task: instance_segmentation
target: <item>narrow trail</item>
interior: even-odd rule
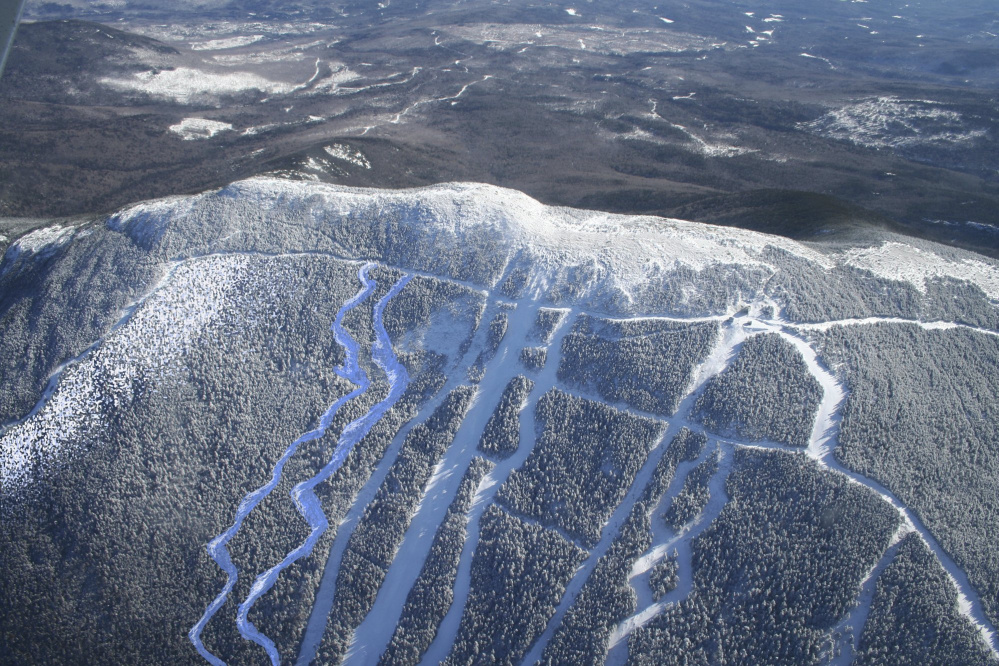
[[[642,627],[659,614],[668,606],[679,603],[691,594],[693,587],[692,556],[692,542],[718,517],[728,500],[725,490],[725,485],[733,464],[733,452],[721,445],[716,449],[720,455],[717,469],[708,484],[710,496],[707,504],[700,513],[665,542],[653,547],[647,554],[636,561],[628,581],[634,586],[636,578],[643,575],[671,549],[677,550],[681,575],[676,587],[659,601],[653,601],[622,622],[612,631],[608,641],[608,651],[607,664],[623,664],[627,659],[627,638],[635,630]],[[706,447],[705,455],[712,455],[713,451]],[[679,479],[681,486],[685,479]],[[646,579],[645,588],[649,587]]]
[[[329,478],[342,464],[347,455],[404,393],[409,381],[408,374],[395,355],[383,321],[385,307],[413,278],[408,274],[400,279],[374,307],[375,340],[372,345],[372,358],[388,377],[390,389],[387,397],[373,407],[363,416],[347,425],[340,436],[330,461],[313,477],[296,485],[290,493],[296,507],[312,528],[311,533],[302,544],[287,554],[281,562],[257,576],[246,599],[240,604],[237,616],[237,625],[243,637],[264,647],[274,666],[280,665],[280,656],[273,641],[259,631],[247,617],[256,600],[272,588],[281,572],[298,560],[310,554],[319,538],[329,528],[329,523],[314,492],[315,487]],[[370,381],[358,365],[344,370],[354,370],[353,378],[361,385],[358,395],[369,387]]]
[[[734,358],[737,347],[750,336],[774,332],[790,343],[801,353],[810,373],[821,386],[823,394],[805,453],[825,469],[841,474],[851,481],[870,489],[895,508],[905,529],[917,532],[944,568],[957,591],[959,610],[975,627],[994,656],[999,657],[995,629],[982,609],[980,599],[967,577],[913,512],[892,493],[880,484],[843,466],[836,458],[835,451],[846,393],[845,388],[823,364],[812,346],[799,332],[837,325],[866,325],[878,323],[901,323],[922,325],[931,330],[962,328],[993,335],[991,331],[963,325],[939,322],[926,323],[885,318],[831,322],[825,325],[797,325],[780,320],[755,318],[749,314],[727,318],[720,342],[695,375],[695,392],[714,375],[723,371]],[[608,655],[608,663],[623,663],[627,658],[627,643],[624,639],[636,628],[643,625],[665,608],[677,596],[672,593],[659,603],[639,608],[638,612],[615,628],[610,642],[613,648]],[[738,448],[751,448],[797,452],[801,450],[765,442],[750,442],[718,437],[704,430],[702,425],[688,421],[689,409],[682,406],[670,420],[670,429],[686,426],[693,431],[702,432],[731,452]],[[857,591],[861,597],[849,613],[856,621],[866,620],[864,589]],[[853,640],[859,640],[863,625],[854,628]],[[670,546],[666,546],[657,556],[662,556]],[[702,321],[706,318],[693,318],[688,321]],[[686,583],[681,573],[681,587]]]
[[[238,572],[232,561],[227,545],[236,534],[249,514],[277,485],[285,465],[302,443],[318,439],[324,435],[341,406],[366,391],[368,380],[358,363],[359,347],[343,326],[343,320],[347,313],[369,298],[377,284],[367,276],[374,264],[365,264],[357,275],[363,287],[340,308],[336,315],[331,329],[337,342],[345,350],[345,359],[342,366],[334,371],[340,376],[358,385],[354,390],[335,401],[322,416],[316,428],[300,437],[289,446],[273,468],[271,478],[268,482],[245,496],[238,507],[234,521],[228,529],[213,539],[207,546],[208,553],[226,574],[227,580],[222,590],[210,604],[201,618],[190,630],[188,636],[200,654],[213,665],[219,666],[225,663],[205,648],[201,639],[201,635],[206,625],[226,601],[238,578]]]
[[[866,318],[854,318],[814,323],[798,323],[781,320],[774,320],[773,322],[787,328],[803,331],[815,330],[820,331],[825,331],[834,326],[857,326],[874,325],[887,323],[892,324],[915,325],[925,330],[948,330],[961,329],[995,337],[999,337],[999,331],[989,329],[961,323],[945,321],[928,321],[891,317],[868,317]]]
[[[903,538],[914,530],[911,524],[902,522],[894,533],[888,546],[877,563],[871,568],[861,583],[860,594],[856,604],[829,634],[829,655],[827,663],[831,666],[850,666],[859,649],[860,639],[870,612],[878,578],[894,559]]]
[[[618,408],[633,414],[664,422],[666,428],[655,448],[650,451],[646,461],[636,476],[624,500],[618,506],[602,530],[600,540],[577,569],[546,628],[523,660],[524,665],[539,662],[545,649],[595,568],[600,558],[607,552],[654,472],[672,440],[687,423],[685,419],[669,417],[668,424],[662,416],[639,412],[624,405],[614,405]],[[737,348],[748,335],[744,327],[732,327],[722,328],[718,338],[708,355],[694,371],[690,384],[675,413],[679,415],[688,413],[708,380],[727,366],[734,356]],[[695,321],[716,321],[728,319],[727,315],[721,318],[713,317]],[[679,477],[682,488],[683,477],[677,472],[674,477]],[[685,469],[688,463],[681,463],[678,469]],[[639,318],[645,320],[664,318]]]
[[[395,555],[371,609],[354,633],[344,664],[374,663],[388,646],[399,620],[409,592],[420,573],[428,555],[437,529],[446,515],[451,502],[446,498],[454,497],[468,467],[475,456],[480,454],[477,447],[485,426],[500,400],[506,386],[516,375],[524,373],[517,360],[520,348],[529,344],[528,337],[540,306],[532,300],[524,300],[512,311],[508,311],[508,328],[496,353],[487,366],[473,403],[449,447],[436,467],[423,492],[405,535]]]
[[[520,445],[515,453],[495,466],[482,480],[466,517],[467,537],[462,549],[454,589],[453,599],[434,639],[420,663],[424,665],[439,664],[446,659],[456,639],[470,590],[472,560],[479,543],[481,517],[486,508],[492,503],[499,489],[513,471],[522,466],[533,449],[536,442],[535,425],[535,407],[539,398],[555,387],[558,367],[561,360],[561,343],[577,313],[572,310],[567,317],[562,318],[548,346],[549,353],[545,366],[535,378],[535,385],[520,416]]]

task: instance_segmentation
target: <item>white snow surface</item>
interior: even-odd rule
[[[102,84],[118,90],[149,94],[155,97],[185,104],[211,100],[220,95],[231,95],[247,91],[256,90],[270,95],[288,93],[294,88],[293,84],[269,80],[254,73],[242,71],[209,71],[186,67],[179,67],[171,70],[149,71],[138,72],[129,78],[118,78],[106,77],[99,80]]]
[[[859,145],[876,148],[896,148],[923,145],[967,145],[986,135],[986,129],[969,129],[966,119],[959,113],[942,107],[939,103],[929,100],[904,100],[890,95],[858,101],[830,111],[817,120],[801,124],[800,128],[836,139],[849,141]],[[803,52],[804,57],[815,57]]]
[[[243,35],[210,40],[193,44],[189,47],[194,51],[205,50],[221,50],[241,47],[256,43],[262,40],[265,37],[259,33],[254,35]]]
[[[441,242],[448,237],[458,243],[485,233],[501,239],[511,256],[522,251],[531,261],[538,278],[552,275],[568,266],[592,265],[609,286],[628,295],[657,276],[681,266],[698,271],[718,265],[754,266],[777,271],[762,255],[767,247],[776,247],[808,261],[819,270],[845,265],[867,269],[881,277],[908,282],[923,291],[927,279],[946,277],[973,282],[991,298],[999,298],[999,263],[977,255],[952,253],[945,256],[898,241],[836,253],[826,253],[790,239],[734,228],[648,216],[630,216],[544,205],[523,193],[490,185],[473,183],[451,183],[407,190],[382,190],[259,177],[231,184],[225,192],[256,203],[261,211],[287,209],[288,202],[295,201],[330,214],[373,213],[367,217],[377,218],[378,210],[419,208],[427,213],[419,220],[425,233]],[[141,233],[144,225],[158,226],[160,233],[171,217],[181,217],[205,198],[217,195],[213,193],[142,203],[116,216],[117,224],[133,224],[132,233]],[[254,233],[261,220],[225,219],[232,232]],[[327,153],[363,165],[367,158],[335,143]]]
[[[363,153],[344,144],[335,143],[324,147],[324,151],[332,157],[366,169],[371,169],[371,163]]]
[[[969,281],[975,284],[992,299],[999,299],[999,271],[992,265],[983,260],[967,259],[958,261],[948,260],[934,253],[899,242],[886,242],[877,247],[851,249],[843,254],[843,263],[868,270],[881,277],[908,282],[914,285],[921,291],[925,291],[925,281],[935,278],[950,278]]]
[[[233,124],[208,119],[187,117],[183,119],[180,123],[170,126],[169,130],[178,135],[185,140],[190,140],[209,139],[222,132],[233,130]]]

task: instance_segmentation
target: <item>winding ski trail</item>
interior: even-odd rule
[[[358,363],[359,345],[343,327],[343,320],[347,313],[369,298],[376,286],[376,282],[367,275],[374,264],[368,263],[357,272],[362,288],[338,310],[331,328],[335,339],[345,351],[344,365],[334,370],[338,375],[356,384],[356,388],[333,403],[322,416],[316,428],[300,437],[289,446],[273,468],[270,481],[245,496],[238,507],[234,521],[228,529],[213,539],[206,547],[209,554],[227,576],[225,586],[208,607],[202,617],[190,630],[188,636],[200,654],[214,666],[221,666],[225,663],[207,650],[200,637],[206,625],[226,601],[238,578],[238,572],[232,561],[227,545],[236,534],[249,514],[277,485],[285,465],[302,443],[317,439],[323,436],[342,405],[367,390],[368,379]]]
[[[342,464],[352,449],[399,399],[407,388],[409,379],[407,372],[395,355],[383,321],[383,315],[388,302],[400,292],[413,277],[408,275],[402,277],[374,307],[374,319],[375,339],[372,346],[372,359],[386,374],[390,387],[387,397],[375,405],[366,414],[347,425],[342,432],[329,462],[313,477],[296,485],[290,493],[296,507],[312,528],[310,534],[302,544],[287,554],[281,562],[257,576],[246,599],[240,604],[237,616],[237,625],[243,637],[260,645],[266,650],[274,666],[280,665],[280,656],[273,641],[258,630],[247,616],[257,600],[272,588],[281,572],[298,560],[310,554],[316,543],[330,525],[314,492],[315,487],[329,478]],[[344,368],[346,377],[359,385],[353,396],[359,395],[369,388],[370,380],[356,362],[357,356],[356,348],[352,355],[355,363]]]
[[[993,655],[999,657],[996,631],[984,612],[978,595],[964,571],[958,566],[916,515],[889,490],[879,483],[847,468],[836,459],[835,452],[842,416],[841,411],[847,395],[845,387],[824,365],[810,342],[801,335],[802,331],[824,329],[834,325],[868,325],[881,323],[914,324],[930,330],[945,330],[963,328],[990,335],[997,335],[989,330],[957,324],[877,318],[831,322],[826,324],[800,325],[777,319],[762,319],[747,315],[732,318],[723,330],[723,338],[730,341],[727,349],[722,344],[702,366],[702,374],[716,374],[724,370],[733,358],[736,345],[751,336],[766,333],[775,333],[791,344],[801,353],[809,372],[820,385],[823,393],[805,454],[826,470],[838,473],[874,492],[895,509],[905,530],[916,532],[940,562],[957,591],[959,612],[975,627]],[[677,594],[671,593],[661,602],[643,607],[615,627],[612,633],[607,663],[623,662],[627,657],[625,637],[661,612]],[[845,620],[837,628],[845,627],[846,621],[866,619],[871,599],[865,592],[873,583],[869,577],[858,591],[859,598]],[[721,438],[706,432],[711,438],[728,448],[754,448],[788,450],[786,447],[765,442],[744,442]],[[671,421],[671,426],[684,425],[696,431],[705,432],[702,425],[689,422],[681,409]],[[853,647],[863,629],[862,625],[854,628],[846,647]],[[880,570],[878,565],[886,562],[885,557],[894,553],[894,541],[871,570]],[[680,588],[688,582],[681,573]]]
[[[703,510],[665,542],[656,545],[644,556],[639,558],[634,565],[629,577],[629,582],[637,592],[639,587],[644,587],[645,594],[638,594],[649,601],[641,610],[625,620],[612,630],[608,643],[608,653],[607,664],[625,663],[626,659],[626,638],[636,629],[643,626],[667,607],[689,597],[693,589],[692,560],[692,542],[718,517],[728,500],[725,490],[725,484],[732,469],[733,453],[720,445],[716,450],[720,453],[718,468],[709,482],[709,500]],[[658,601],[653,601],[648,583],[648,570],[672,549],[677,550],[680,572],[686,574],[680,576],[677,586]],[[701,458],[705,458],[713,453],[707,448]],[[642,585],[635,587],[637,578],[641,578]],[[682,489],[685,479],[677,479]]]

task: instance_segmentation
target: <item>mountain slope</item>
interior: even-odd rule
[[[900,612],[919,619],[936,661],[973,655],[995,661],[999,564],[988,554],[999,520],[996,420],[992,400],[999,349],[999,264],[976,255],[881,232],[858,245],[818,243],[675,220],[546,207],[518,192],[468,182],[401,191],[364,190],[276,179],[251,179],[200,195],[145,202],[100,220],[35,230],[11,243],[0,265],[4,428],[0,435],[2,612],[4,638],[12,663],[57,662],[365,663],[676,660],[725,663],[821,663],[860,651],[867,663],[888,663],[871,643]],[[885,595],[912,595],[896,572],[915,561],[934,576],[919,583],[942,601],[885,610]],[[928,404],[940,412],[931,429],[922,422]],[[962,503],[934,501],[957,486]]]

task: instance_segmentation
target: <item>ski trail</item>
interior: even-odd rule
[[[440,500],[455,495],[472,460],[480,454],[477,447],[488,419],[492,416],[507,384],[519,374],[526,374],[517,361],[518,350],[528,344],[528,338],[540,305],[532,300],[524,299],[509,314],[508,329],[493,359],[488,363],[473,403],[423,491],[406,532],[397,550],[372,607],[355,631],[343,663],[347,665],[375,662],[387,648],[400,617],[410,590],[418,577],[428,556],[438,527],[446,517],[451,502]],[[455,386],[460,374],[456,373]]]
[[[539,398],[556,385],[557,370],[561,360],[561,344],[578,312],[574,310],[560,321],[548,346],[549,353],[545,367],[535,379],[535,385],[520,416],[520,444],[516,452],[496,465],[482,480],[466,516],[466,540],[463,545],[454,586],[452,602],[444,618],[441,622],[435,637],[420,663],[426,665],[439,664],[445,660],[456,639],[466,603],[470,593],[472,560],[478,545],[480,532],[480,518],[512,471],[523,465],[536,443],[535,418],[535,407]]]
[[[655,602],[649,581],[649,573],[667,554],[679,536],[696,523],[696,516],[694,522],[686,524],[677,532],[665,524],[663,515],[686,485],[688,475],[716,451],[705,446],[699,457],[692,461],[684,461],[677,465],[672,481],[658,503],[650,513],[649,517],[651,526],[652,540],[650,548],[636,559],[628,576],[629,584],[638,596],[638,608],[643,608],[651,605]]]
[[[407,274],[400,279],[374,307],[374,325],[376,337],[372,346],[373,361],[386,373],[390,386],[389,395],[363,416],[347,425],[340,436],[330,461],[318,474],[294,487],[290,494],[297,508],[312,528],[311,533],[301,545],[292,551],[279,563],[256,578],[246,599],[240,604],[237,616],[237,625],[243,637],[264,647],[274,666],[280,665],[280,657],[273,641],[259,631],[247,617],[256,600],[272,588],[281,572],[298,560],[310,554],[319,538],[330,525],[314,492],[315,487],[326,480],[339,469],[347,455],[404,393],[409,381],[408,374],[395,355],[383,321],[384,310],[390,300],[400,292],[413,277]],[[355,366],[353,380],[360,384],[358,395],[368,389],[370,381],[359,366]]]
[[[434,396],[426,401],[415,416],[397,432],[374,471],[355,496],[352,504],[341,522],[330,549],[296,661],[297,666],[306,666],[314,661],[326,631],[335,596],[337,579],[341,562],[355,527],[360,521],[367,506],[374,497],[412,429],[429,418],[443,402],[453,389],[464,383],[464,372],[449,372],[445,383]],[[478,291],[486,297],[485,309],[474,333],[472,344],[449,366],[450,370],[470,367],[483,343],[482,338],[487,335],[488,326],[482,324],[491,320],[507,301],[494,297],[491,292]],[[500,281],[505,277],[510,261],[508,257]],[[415,270],[407,274],[424,275]]]
[[[804,452],[824,469],[841,474],[852,482],[867,487],[891,505],[899,514],[903,527],[916,532],[941,563],[957,590],[959,611],[975,627],[993,655],[999,656],[995,630],[982,609],[979,598],[966,575],[956,564],[914,513],[884,486],[843,466],[834,456],[846,393],[845,388],[823,364],[811,345],[798,331],[817,330],[834,325],[860,325],[878,323],[917,324],[929,330],[963,328],[995,336],[990,330],[946,322],[924,322],[886,318],[838,321],[825,324],[799,325],[780,320],[765,320],[750,315],[734,317],[722,331],[722,339],[698,371],[693,381],[695,392],[711,377],[723,371],[733,357],[737,346],[747,338],[762,333],[777,333],[801,353],[810,373],[820,384],[823,394],[808,445]],[[625,637],[656,614],[676,596],[674,591],[655,606],[644,609],[616,627],[612,636],[608,663],[617,663],[627,658]],[[787,447],[766,442],[747,442],[708,436],[728,448],[776,449],[796,453]],[[671,428],[685,426],[696,432],[705,432],[702,425],[689,422],[683,410],[670,419]],[[855,627],[857,640],[864,627]],[[667,544],[659,554],[666,553],[671,544]],[[861,612],[856,619],[865,619],[867,615]]]
[[[865,318],[853,318],[814,323],[800,323],[777,320],[773,321],[785,327],[801,331],[826,331],[835,326],[866,326],[886,323],[891,324],[915,325],[925,330],[946,330],[961,329],[995,337],[999,337],[999,332],[989,329],[962,323],[946,321],[929,321],[892,317],[869,317]]]
[[[695,519],[686,525],[667,542],[652,550],[664,554],[674,547],[677,551],[681,574],[676,588],[667,594],[659,601],[646,606],[617,625],[612,631],[608,641],[607,664],[625,663],[627,656],[627,637],[634,631],[642,627],[659,614],[668,606],[679,603],[688,597],[693,589],[692,552],[692,542],[718,517],[728,500],[725,490],[725,485],[733,465],[733,452],[722,446],[716,448],[719,454],[718,469],[709,482],[710,497],[706,506]],[[633,567],[630,579],[646,573],[639,566],[646,558],[640,558]],[[712,454],[707,448],[703,456]]]
[[[845,388],[820,361],[814,349],[803,339],[784,330],[775,330],[786,340],[792,343],[802,354],[810,373],[822,385],[823,397],[815,422],[810,442],[806,452],[824,468],[840,473],[852,481],[870,489],[895,508],[900,515],[902,522],[911,526],[938,559],[956,588],[960,613],[975,627],[993,655],[999,658],[999,645],[996,638],[996,630],[982,609],[980,600],[966,573],[959,567],[917,516],[885,486],[845,467],[835,456],[835,446],[842,417],[840,411],[846,396]]]
[[[340,407],[366,390],[367,378],[358,363],[359,346],[343,327],[343,320],[347,313],[367,299],[375,289],[376,283],[366,275],[375,264],[368,263],[359,270],[358,277],[363,287],[340,308],[336,315],[331,329],[337,342],[345,351],[345,359],[342,367],[334,369],[338,375],[359,385],[354,390],[335,401],[322,416],[316,428],[300,437],[289,446],[275,465],[269,482],[246,495],[238,506],[234,522],[227,530],[213,539],[207,546],[208,553],[221,569],[226,572],[227,580],[222,590],[208,607],[202,617],[190,630],[188,636],[202,657],[216,666],[220,666],[225,663],[206,649],[201,639],[201,635],[205,626],[226,601],[238,578],[238,572],[232,561],[227,545],[239,530],[248,514],[276,487],[286,463],[302,443],[322,438]]]
[[[915,529],[911,524],[902,521],[893,535],[888,547],[880,559],[870,570],[861,583],[861,591],[856,604],[832,631],[829,640],[830,653],[828,662],[829,666],[850,666],[858,652],[861,635],[871,609],[877,581],[881,574],[894,559],[903,538]]]
[[[689,413],[701,390],[712,377],[723,371],[735,356],[737,347],[753,333],[744,325],[739,325],[722,327],[712,349],[692,374],[690,383],[673,416],[668,417],[667,426],[658,443],[649,453],[647,460],[636,476],[624,501],[619,505],[601,533],[601,540],[577,569],[551,619],[524,659],[523,664],[536,663],[540,661],[547,646],[594,570],[599,560],[608,550],[627,519],[633,505],[637,501],[676,434],[684,427],[690,427],[683,415]],[[697,462],[679,464],[670,487],[679,477],[681,481],[677,493],[686,474],[680,474],[680,470],[692,469],[704,456],[703,451]],[[624,405],[618,405],[623,411],[654,420],[663,421],[662,415],[645,413]],[[730,316],[699,318],[693,321],[726,321]],[[636,317],[635,320],[671,320],[663,317]],[[598,397],[583,396],[592,400],[603,401]],[[693,430],[701,430],[694,425]],[[571,395],[578,394],[566,391]]]

